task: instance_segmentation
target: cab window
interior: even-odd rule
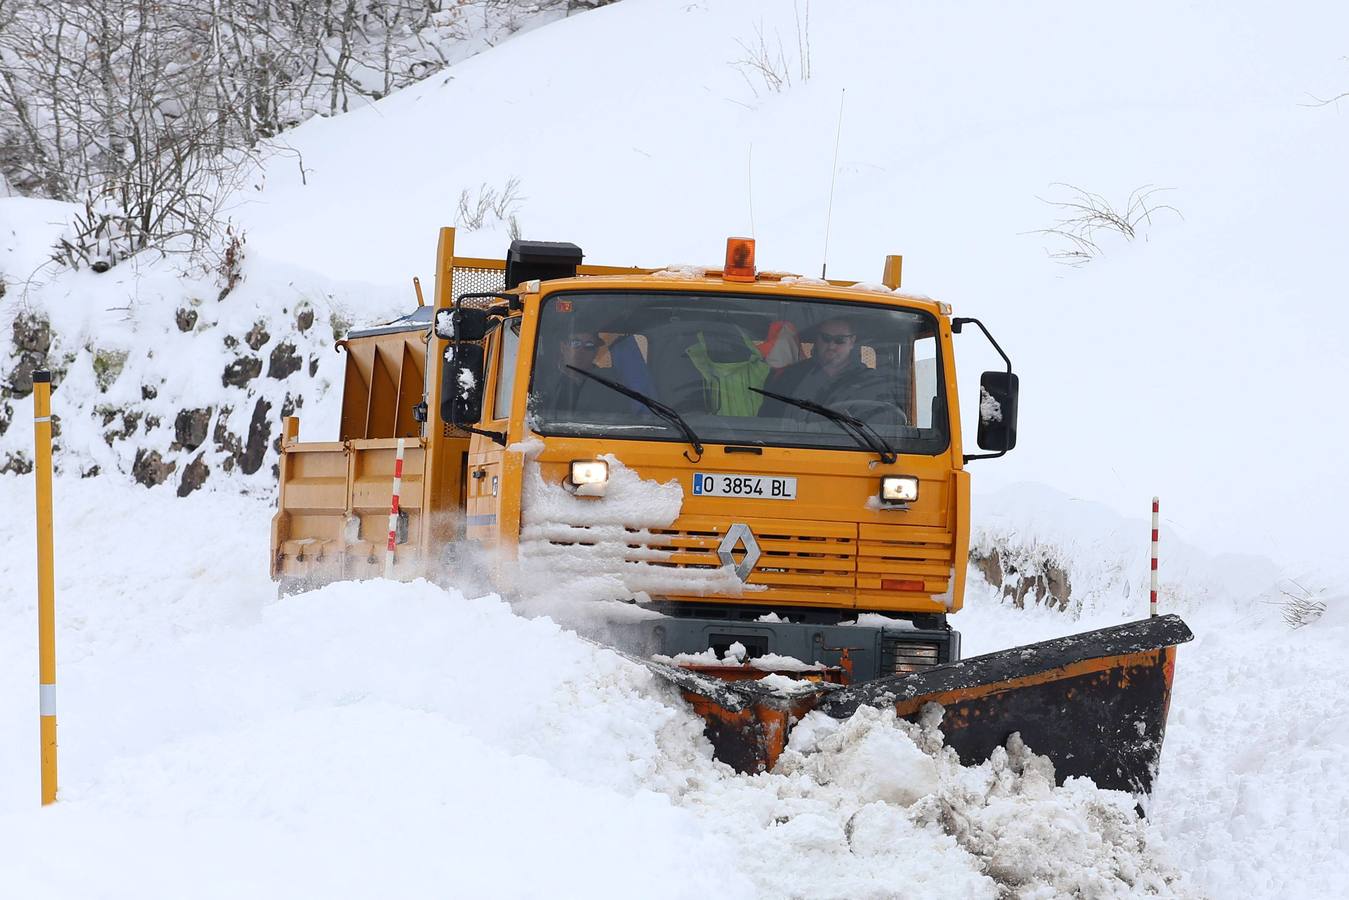
[[[519,318],[506,320],[499,339],[499,350],[497,357],[496,387],[493,408],[493,419],[498,420],[509,418],[513,393],[521,323]]]

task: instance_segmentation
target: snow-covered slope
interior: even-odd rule
[[[205,302],[199,329],[275,315],[313,296],[347,321],[374,321],[411,302],[410,276],[431,280],[436,226],[455,222],[459,197],[520,180],[516,215],[526,237],[578,241],[592,260],[621,263],[718,262],[726,234],[754,231],[762,266],[814,274],[823,256],[836,127],[843,112],[829,250],[830,274],[875,280],[885,253],[906,254],[906,283],[986,320],[1012,356],[1024,384],[1018,452],[976,471],[976,491],[1029,479],[1137,515],[1159,493],[1169,524],[1208,552],[1256,553],[1300,569],[1340,550],[1336,527],[1349,483],[1302,459],[1340,446],[1347,434],[1337,410],[1349,315],[1339,271],[1349,118],[1311,101],[1349,84],[1343,40],[1349,8],[1333,2],[1298,4],[1273,17],[1255,0],[1183,6],[1157,1],[1104,10],[1048,0],[1026,6],[859,3],[797,8],[765,0],[628,0],[531,31],[365,109],[297,128],[231,212],[248,237],[243,284],[226,305],[211,302],[214,286],[178,290]],[[20,309],[63,309],[62,351],[84,366],[117,316],[156,336],[189,296],[146,302],[163,267],[25,282],[42,257],[30,201],[0,200],[0,271],[11,285],[0,312],[0,344]],[[1070,197],[1059,182],[1080,186],[1123,206],[1133,190],[1157,185],[1161,210],[1131,243],[1118,235],[1098,235],[1105,255],[1078,269],[1049,260],[1055,200]],[[232,409],[229,432],[243,439],[258,398],[268,401],[274,419],[285,399],[251,385],[242,398],[198,397]],[[287,386],[308,397],[306,434],[330,435],[336,423],[322,412],[325,376]],[[489,214],[482,230],[460,232],[460,249],[485,256],[504,252],[506,225]],[[996,358],[974,333],[959,341],[965,395]],[[749,63],[761,36],[793,84],[774,93]],[[142,442],[183,468],[165,431]]]
[[[1271,16],[1263,3],[1145,3],[1093,8],[1057,0],[1018,5],[863,2],[810,7],[808,81],[801,83],[794,6],[765,0],[629,0],[531,32],[436,78],[342,119],[312,121],[286,137],[303,154],[304,178],[292,157],[278,157],[256,202],[240,209],[253,250],[343,277],[397,284],[432,271],[435,227],[453,222],[459,192],[520,179],[519,221],[527,238],[577,241],[595,263],[719,262],[726,235],[755,231],[761,267],[819,273],[841,94],[846,88],[829,254],[830,275],[876,281],[885,253],[905,253],[906,284],[985,320],[1013,357],[1023,383],[1019,449],[975,474],[982,487],[1029,478],[1137,515],[1160,493],[1170,522],[1210,551],[1254,552],[1302,564],[1341,548],[1334,527],[1349,496],[1349,482],[1303,460],[1334,451],[1349,434],[1336,410],[1349,357],[1342,337],[1349,325],[1341,268],[1344,202],[1349,196],[1349,119],[1331,108],[1308,108],[1311,96],[1345,89],[1349,6],[1332,2],[1294,4]],[[1058,214],[1041,200],[1067,198],[1058,181],[1103,194],[1118,206],[1145,184],[1170,189],[1154,198],[1184,214],[1159,213],[1134,243],[1102,236],[1103,257],[1075,270],[1045,257],[1053,241],[1029,232],[1051,226]],[[776,58],[780,42],[793,87],[774,94],[743,64],[761,33]],[[997,359],[973,333],[959,342],[966,387]],[[502,226],[459,236],[468,253],[499,256],[507,242]]]

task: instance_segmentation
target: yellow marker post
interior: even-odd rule
[[[41,795],[43,806],[55,802],[57,791],[57,758],[55,680],[55,627],[53,559],[51,388],[49,371],[38,371],[33,373],[34,397],[36,502],[37,512],[40,743],[41,765]]]

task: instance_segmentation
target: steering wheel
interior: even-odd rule
[[[891,429],[908,425],[908,416],[898,405],[886,401],[862,399],[851,399],[831,404],[831,408],[848,414],[879,430],[884,429]]]

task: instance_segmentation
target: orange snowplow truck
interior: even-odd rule
[[[719,757],[747,772],[772,767],[792,721],[813,707],[840,716],[862,704],[895,706],[912,717],[931,701],[946,707],[946,738],[968,760],[983,758],[1014,731],[1060,764],[1060,775],[1086,774],[1107,785],[1146,792],[1159,752],[1175,648],[1189,633],[1176,617],[1162,617],[1072,639],[961,661],[959,634],[947,623],[964,596],[970,525],[969,461],[1000,456],[1015,446],[1018,384],[1007,356],[977,319],[953,318],[948,304],[900,293],[901,259],[887,256],[880,284],[864,284],[756,271],[753,240],[731,238],[723,267],[651,269],[586,265],[573,244],[514,241],[505,260],[455,257],[453,228],[440,230],[434,306],[421,306],[402,320],[350,333],[339,440],[299,443],[297,419],[285,421],[278,507],[272,530],[272,574],[287,592],[339,579],[485,576],[507,597],[529,563],[554,577],[600,575],[647,614],[611,623],[606,638],[679,686],[703,718]],[[953,337],[972,324],[1007,363],[981,376],[976,453],[966,452],[957,395]],[[807,679],[807,689],[774,690],[774,671]]]

